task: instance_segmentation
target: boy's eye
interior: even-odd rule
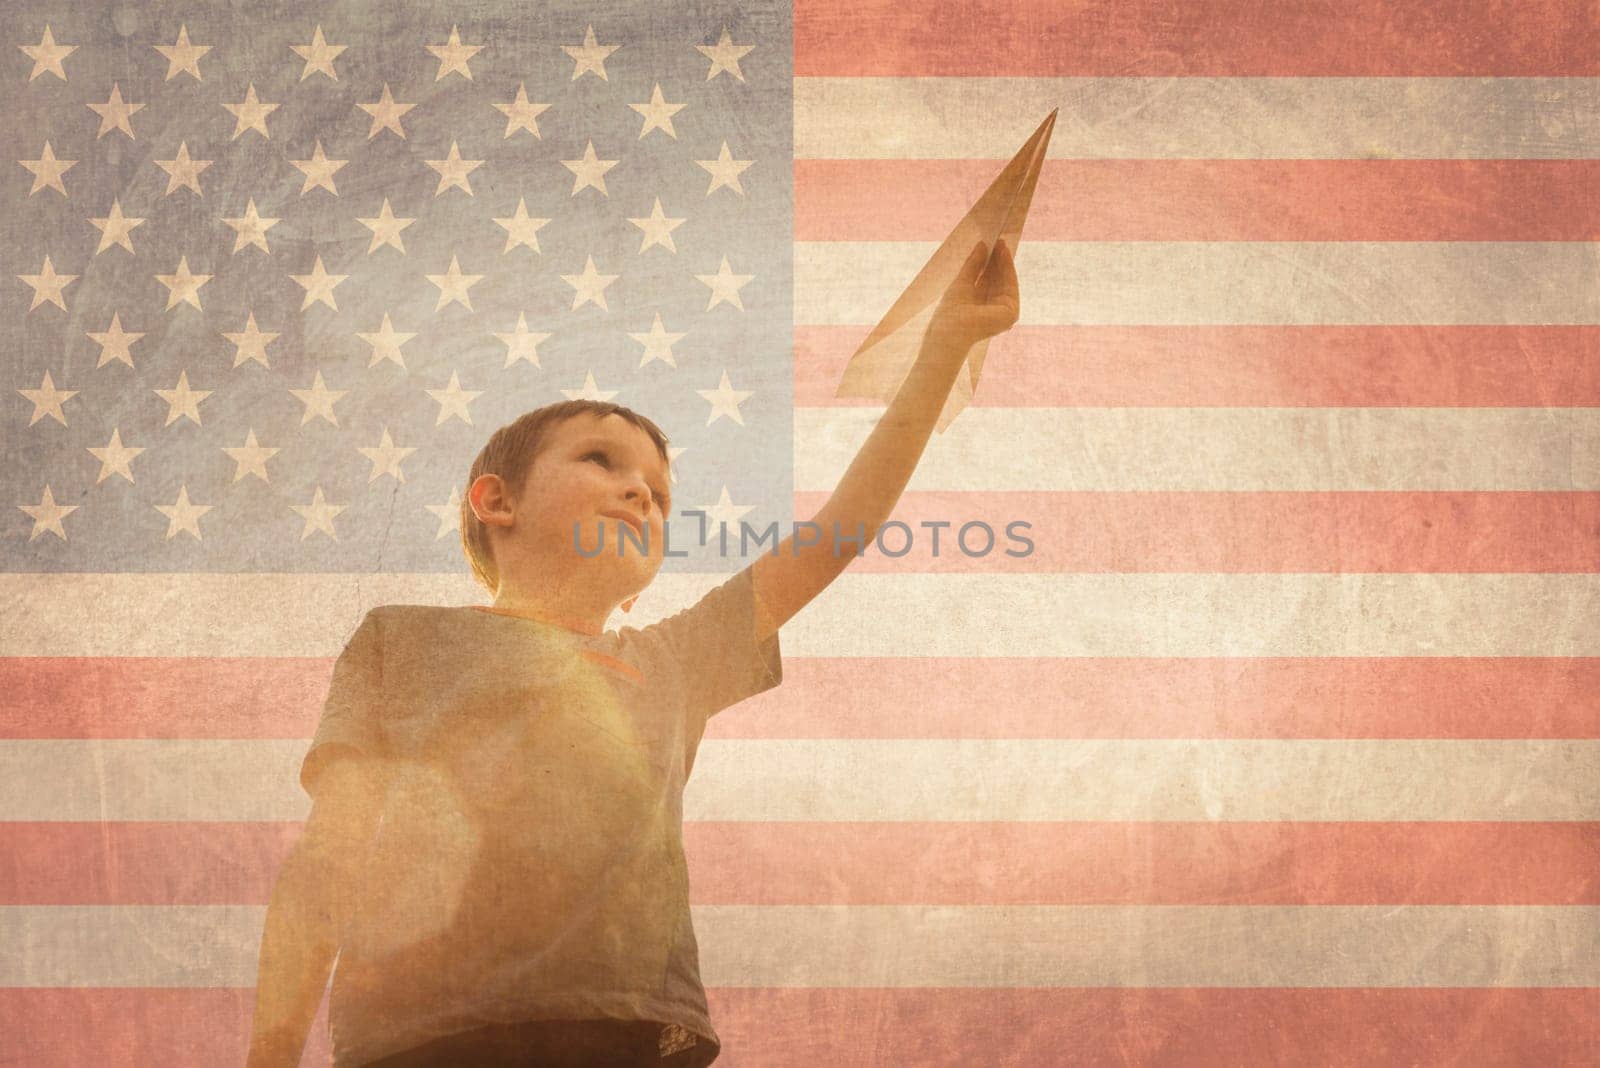
[[[597,450],[593,450],[579,458],[582,460],[586,460],[597,457],[602,461],[603,466],[609,467],[609,458],[604,452]],[[667,505],[666,499],[658,492],[652,491],[652,498],[660,509],[664,512]]]

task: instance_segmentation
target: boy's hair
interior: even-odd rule
[[[497,474],[516,492],[520,489],[528,471],[543,448],[550,431],[561,421],[586,413],[600,417],[617,414],[646,432],[655,443],[664,461],[669,461],[667,437],[653,421],[622,405],[603,401],[579,399],[553,403],[526,413],[493,433],[474,461],[467,482],[468,489],[484,473]],[[464,551],[475,579],[492,593],[498,593],[499,577],[486,527],[473,512],[468,495],[463,495],[461,502],[460,531]]]

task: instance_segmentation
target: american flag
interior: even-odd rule
[[[993,343],[974,403],[930,447],[894,515],[918,534],[906,556],[869,552],[784,628],[785,684],[713,720],[684,800],[702,972],[728,1064],[1582,1064],[1600,1056],[1600,481],[1600,20],[1590,2],[1285,5],[1017,0],[922,6],[854,0],[773,9],[711,4],[594,8],[10,4],[3,19],[13,51],[0,127],[14,159],[0,230],[14,283],[5,299],[7,540],[0,717],[0,1062],[215,1064],[243,1059],[265,901],[308,804],[293,779],[343,640],[371,604],[476,600],[442,507],[489,428],[570,389],[614,389],[684,445],[674,497],[754,524],[815,514],[882,409],[833,397],[849,355],[1043,115],[1061,108],[1018,256],[1023,320]],[[734,565],[699,556],[646,591],[634,616],[666,615]],[[957,527],[1032,522],[1031,556],[959,552]],[[516,246],[518,197],[548,223],[537,248]],[[424,276],[481,275],[466,309]],[[578,190],[592,141],[609,187]],[[647,242],[678,215],[677,252]],[[605,307],[578,300],[611,273]],[[306,1063],[327,1059],[320,1018]],[[949,522],[935,557],[925,523]]]

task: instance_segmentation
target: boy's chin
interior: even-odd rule
[[[635,593],[654,580],[660,569],[662,561],[659,556],[646,557],[632,552],[625,552],[623,556],[610,556],[604,560],[609,573],[617,576],[623,585],[633,587]]]

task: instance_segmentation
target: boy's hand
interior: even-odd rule
[[[1018,320],[1020,308],[1018,281],[1011,252],[1005,241],[1000,240],[987,270],[983,269],[988,250],[985,242],[979,241],[937,306],[929,327],[929,333],[940,333],[968,349],[980,341],[1010,329]]]

